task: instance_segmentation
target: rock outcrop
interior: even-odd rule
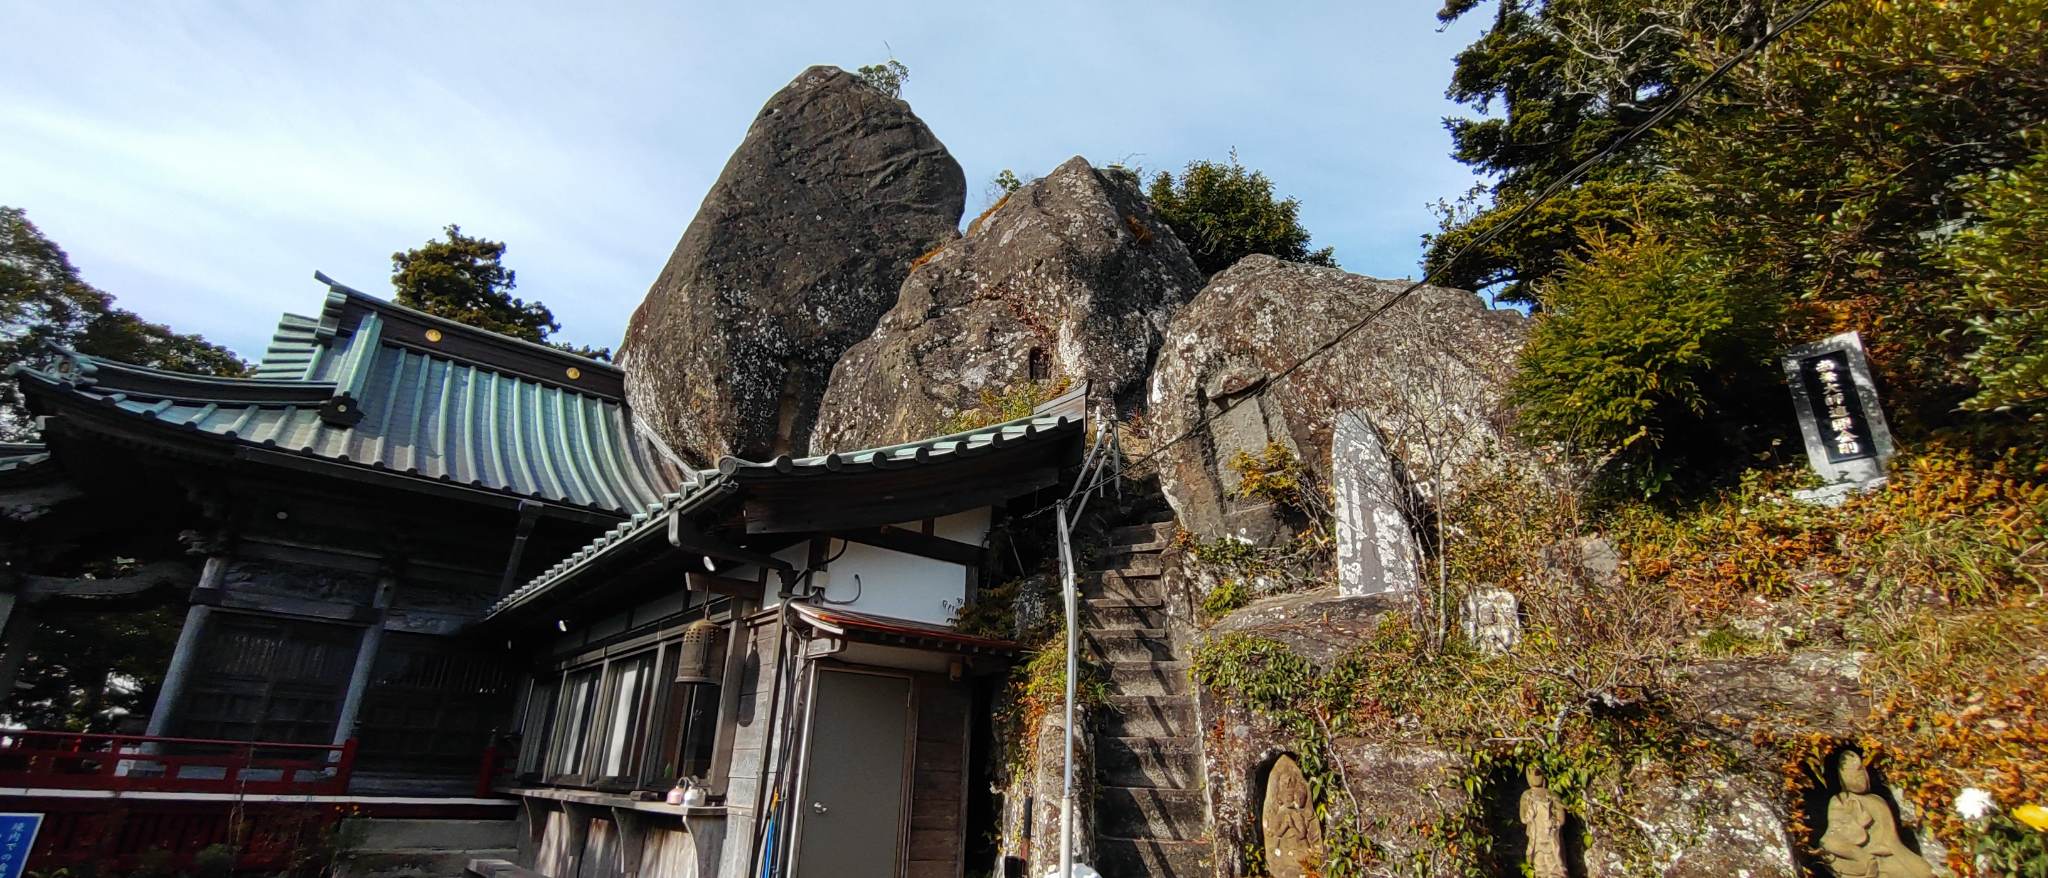
[[[1648,874],[1672,878],[1794,878],[1805,841],[1787,834],[1795,819],[1781,790],[1782,753],[1752,748],[1747,737],[1754,722],[1771,716],[1794,727],[1849,731],[1869,705],[1856,691],[1852,656],[1817,651],[1781,657],[1700,661],[1680,670],[1688,708],[1679,715],[1692,729],[1725,729],[1730,763],[1674,771],[1677,752],[1647,753],[1629,768],[1593,778],[1600,799],[1619,809],[1600,816],[1627,820],[1627,833],[1575,813],[1566,834],[1580,862],[1573,873],[1598,878]],[[1472,804],[1492,845],[1480,860],[1500,874],[1514,874],[1525,853],[1515,803],[1525,787],[1517,770],[1480,766],[1464,754],[1475,742],[1431,735],[1410,719],[1327,741],[1326,762],[1355,810],[1339,819],[1352,821],[1386,864],[1422,865],[1424,874],[1442,874],[1444,851],[1430,840],[1432,824],[1462,820]],[[1293,729],[1252,708],[1239,693],[1197,686],[1204,745],[1205,787],[1210,791],[1218,853],[1261,848],[1276,828],[1263,818],[1261,779],[1280,754],[1298,754],[1313,743],[1299,739]],[[1386,595],[1350,597],[1325,589],[1262,599],[1219,620],[1200,637],[1204,646],[1238,635],[1274,640],[1319,669],[1329,670],[1389,617],[1411,612],[1408,603]],[[1236,858],[1220,857],[1218,875],[1248,874]],[[1476,788],[1485,799],[1467,799]]]
[[[629,325],[618,359],[627,374],[627,395],[638,416],[679,453],[701,466],[728,452],[757,459],[804,450],[833,364],[846,349],[867,336],[892,304],[913,260],[955,235],[966,193],[962,168],[904,102],[884,94],[841,69],[821,66],[808,69],[767,102],[712,188]]]
[[[814,453],[893,443],[926,434],[956,413],[978,406],[984,391],[1000,395],[1033,380],[1089,381],[1095,397],[1136,401],[1172,311],[1199,289],[1202,277],[1179,240],[1150,212],[1134,175],[1119,169],[1097,169],[1075,156],[1044,177],[1010,194],[971,226],[966,236],[948,243],[916,266],[873,336],[849,349],[834,370],[811,446]]]
[[[1269,387],[1269,379],[1399,293],[1407,284],[1253,255],[1215,276],[1171,323],[1151,379],[1149,412],[1154,436],[1171,439],[1199,426],[1202,435],[1178,443],[1160,457],[1161,482],[1184,528],[1204,537],[1239,536],[1260,543],[1279,535],[1277,521],[1267,504],[1232,500],[1240,476],[1229,464],[1240,451],[1258,456],[1270,443],[1284,447],[1325,480],[1329,478],[1333,424],[1342,413],[1356,412],[1370,421],[1415,487],[1427,496],[1432,480],[1453,477],[1458,467],[1496,448],[1506,424],[1499,400],[1528,321],[1515,311],[1490,310],[1471,292],[1425,286],[1331,350]]]

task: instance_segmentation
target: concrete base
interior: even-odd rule
[[[411,819],[359,818],[348,821],[343,832],[350,841],[349,849],[342,855],[336,870],[337,878],[456,878],[463,875],[472,860],[512,860],[517,858],[517,823],[513,820]]]

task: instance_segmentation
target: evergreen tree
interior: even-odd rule
[[[1745,0],[1500,0],[1492,27],[1458,55],[1447,96],[1474,109],[1479,116],[1446,120],[1457,159],[1492,177],[1461,206],[1444,205],[1441,230],[1428,237],[1425,267],[1448,285],[1491,291],[1503,301],[1536,304],[1535,285],[1563,268],[1570,256],[1584,253],[1588,233],[1624,231],[1631,223],[1672,209],[1672,193],[1654,185],[1660,168],[1655,140],[1640,140],[1611,158],[1592,175],[1483,248],[1471,248],[1475,238],[1490,231],[1576,165],[1604,149],[1663,106],[1704,71],[1686,51],[1701,41],[1754,39],[1768,24],[1767,14],[1777,3]],[[1438,16],[1448,24],[1478,8],[1479,0],[1449,0]]]
[[[1275,199],[1272,182],[1261,172],[1243,167],[1233,150],[1227,162],[1201,161],[1191,162],[1178,177],[1161,171],[1153,180],[1147,192],[1155,212],[1187,247],[1197,267],[1212,275],[1253,254],[1268,254],[1284,260],[1335,267],[1334,248],[1309,249],[1310,236],[1298,220],[1300,204],[1296,198]]]
[[[192,334],[182,334],[115,306],[115,297],[84,282],[64,251],[37,228],[20,208],[0,206],[0,366],[21,363],[39,367],[48,365],[61,348],[137,365],[198,374],[236,376],[246,373],[248,366],[229,350]],[[30,430],[29,418],[14,382],[0,383],[0,438],[23,438]]]
[[[516,273],[501,264],[506,244],[463,234],[459,226],[452,224],[445,227],[446,240],[434,239],[415,249],[393,254],[393,282],[399,304],[490,331],[534,342],[545,342],[549,334],[560,329],[549,309],[540,302],[528,303],[509,294],[516,285]]]

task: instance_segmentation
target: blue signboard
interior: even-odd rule
[[[43,818],[43,814],[29,813],[0,813],[0,878],[20,878],[23,874]]]

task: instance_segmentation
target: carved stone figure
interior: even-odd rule
[[[1561,799],[1547,788],[1547,782],[1540,769],[1532,766],[1525,771],[1529,787],[1520,797],[1519,816],[1524,826],[1527,840],[1526,856],[1534,878],[1568,878],[1562,843],[1562,829],[1567,815]]]
[[[1837,878],[1929,878],[1933,871],[1926,861],[1904,844],[1888,802],[1872,792],[1869,774],[1860,754],[1850,750],[1842,755],[1837,771],[1840,789],[1830,800],[1821,845],[1825,860]]]
[[[1294,757],[1281,755],[1268,771],[1261,821],[1265,846],[1267,870],[1271,878],[1303,878],[1309,873],[1304,864],[1319,854],[1322,842],[1308,783]]]

